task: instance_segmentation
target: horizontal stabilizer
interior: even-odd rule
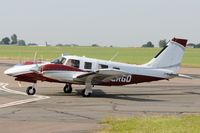
[[[181,78],[192,79],[194,78],[188,75],[180,74],[166,73],[168,75],[174,77]]]

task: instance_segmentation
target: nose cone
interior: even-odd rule
[[[4,74],[9,75],[11,76],[13,73],[11,68],[10,68],[6,70],[5,69]]]

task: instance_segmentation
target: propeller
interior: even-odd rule
[[[37,54],[37,50],[34,55],[34,62],[36,62]]]
[[[42,68],[38,65],[37,56],[37,50],[34,55],[34,60],[35,66],[30,69],[32,71],[35,73],[40,73],[40,68]]]
[[[20,81],[18,83],[19,88],[20,87],[22,87],[22,85]]]

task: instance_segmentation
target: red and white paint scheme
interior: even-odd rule
[[[144,82],[148,82],[162,80],[168,80],[175,77],[190,78],[189,76],[176,73],[180,67],[182,57],[184,53],[184,49],[187,43],[185,39],[174,38],[168,42],[167,46],[162,49],[152,60],[145,64],[141,65],[136,65],[116,62],[94,59],[89,58],[85,57],[72,56],[70,55],[66,56],[62,56],[56,59],[51,62],[26,62],[22,64],[16,65],[11,68],[7,69],[4,73],[11,76],[15,77],[15,80],[20,81],[29,82],[33,83],[33,86],[28,87],[26,92],[30,95],[34,95],[36,91],[35,84],[39,81],[57,82],[66,84],[64,88],[65,93],[72,93],[72,84],[86,85],[82,92],[83,97],[87,97],[91,95],[93,86],[97,85],[106,86],[115,86],[131,84],[135,84]]]

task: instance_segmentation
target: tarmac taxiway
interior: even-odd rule
[[[54,133],[79,132],[77,133],[96,132],[100,127],[100,122],[107,117],[113,116],[122,117],[128,117],[138,115],[167,115],[196,114],[200,114],[200,68],[185,68],[181,69],[181,73],[190,74],[196,79],[173,79],[169,81],[163,81],[126,86],[110,87],[101,87],[95,86],[92,97],[87,98],[83,98],[80,93],[83,86],[73,86],[73,94],[65,94],[62,90],[64,84],[50,83],[45,82],[43,83],[39,82],[37,86],[37,95],[33,96],[27,96],[25,92],[26,87],[30,85],[29,83],[23,83],[21,88],[19,87],[17,82],[11,77],[4,75],[3,71],[15,63],[15,61],[0,60],[0,126],[1,132],[8,133],[17,132],[24,133],[49,132]]]

